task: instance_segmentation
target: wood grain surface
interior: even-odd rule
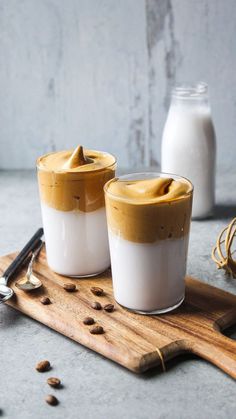
[[[118,305],[113,299],[112,290],[111,272],[108,271],[98,277],[86,279],[76,279],[68,278],[55,274],[48,268],[44,251],[42,251],[40,257],[36,263],[34,271],[43,282],[43,287],[30,293],[23,292],[17,289],[14,284],[16,279],[23,275],[24,271],[19,272],[11,282],[16,295],[7,303],[23,313],[87,347],[133,371],[139,373],[161,364],[161,357],[165,362],[181,353],[188,352],[193,353],[216,365],[232,377],[236,379],[236,342],[226,336],[222,335],[220,331],[236,322],[236,296],[201,282],[189,277],[186,278],[186,295],[185,302],[178,309],[171,313],[159,316],[145,316],[132,313]],[[83,320],[87,315],[94,318],[97,325],[102,325],[105,333],[101,335],[92,335],[89,331],[91,327],[83,325]],[[114,312],[109,313],[104,310],[97,311],[90,307],[93,301],[99,301],[103,306],[108,303],[112,303],[116,306]],[[2,273],[16,255],[12,254],[0,258],[0,270]],[[77,291],[73,293],[66,292],[63,288],[63,283],[76,283]],[[93,295],[90,289],[93,286],[98,286],[104,289],[104,295],[99,297]],[[40,301],[41,297],[46,295],[51,299],[52,305],[43,305]]]

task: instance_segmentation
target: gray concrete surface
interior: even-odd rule
[[[236,90],[236,53],[235,40],[236,0],[37,0],[0,0],[0,90],[5,105],[0,107],[0,168],[34,168],[36,157],[51,150],[70,148],[81,142],[88,147],[102,149],[115,153],[124,166],[153,165],[160,161],[161,136],[168,109],[171,89],[175,83],[192,82],[202,80],[209,83],[212,108],[218,141],[218,162],[228,167],[234,163],[236,150],[235,134],[236,130],[235,104]]]
[[[235,417],[235,382],[220,370],[204,361],[192,356],[184,356],[169,362],[167,373],[155,370],[139,376],[132,373],[38,323],[5,306],[0,306],[0,349],[1,353],[0,370],[0,417],[18,419],[44,418],[57,419],[63,418],[76,419],[226,419]],[[20,249],[41,222],[35,173],[30,171],[0,172],[0,255]],[[214,219],[192,223],[188,272],[200,279],[236,294],[236,280],[228,280],[221,271],[217,271],[210,257],[211,248],[222,226],[236,214],[236,204],[235,189],[236,169],[230,172],[220,173],[217,183],[217,206]],[[51,373],[39,374],[34,371],[35,363],[44,358],[49,359],[54,367]],[[51,392],[45,383],[48,374],[60,377],[64,385],[63,389]],[[60,401],[59,407],[48,407],[43,399],[48,392],[57,394]]]

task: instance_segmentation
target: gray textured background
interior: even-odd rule
[[[33,168],[37,156],[54,149],[62,149],[74,146],[79,142],[89,147],[108,150],[116,154],[122,167],[133,167],[155,165],[160,161],[160,151],[161,135],[168,107],[171,87],[177,82],[203,80],[210,84],[211,101],[218,141],[218,162],[227,169],[235,163],[236,147],[235,135],[236,131],[236,47],[235,36],[236,0],[35,0],[0,0],[0,89],[1,95],[0,118],[0,168]]]

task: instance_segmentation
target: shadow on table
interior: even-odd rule
[[[166,364],[166,370],[165,374],[173,371],[175,367],[180,367],[182,362],[183,363],[189,362],[194,360],[196,361],[200,359],[200,358],[193,354],[189,353],[185,353],[177,356],[169,360]],[[153,368],[137,376],[139,377],[139,378],[148,380],[164,373],[161,366],[157,367]]]
[[[236,217],[236,203],[232,203],[234,204],[225,205],[227,204],[217,204],[215,207],[213,219],[218,219],[218,220],[230,218],[230,219]]]
[[[189,353],[183,353],[173,358],[166,363],[166,372],[172,372],[176,367],[180,367],[181,363],[186,363],[188,362],[201,360],[203,362],[208,362],[201,358],[196,355]],[[157,367],[149,370],[137,376],[140,378],[143,379],[150,379],[162,374],[163,372],[161,365]],[[222,331],[222,334],[234,340],[236,340],[236,323],[228,328]],[[212,364],[208,364],[213,366],[215,366]]]

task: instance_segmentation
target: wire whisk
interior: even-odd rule
[[[236,237],[236,218],[234,218],[228,226],[223,229],[219,235],[215,246],[212,250],[212,257],[213,261],[217,264],[218,269],[223,269],[232,277],[236,278],[236,258],[232,257],[236,254],[236,249],[232,250],[234,242],[234,238]]]

